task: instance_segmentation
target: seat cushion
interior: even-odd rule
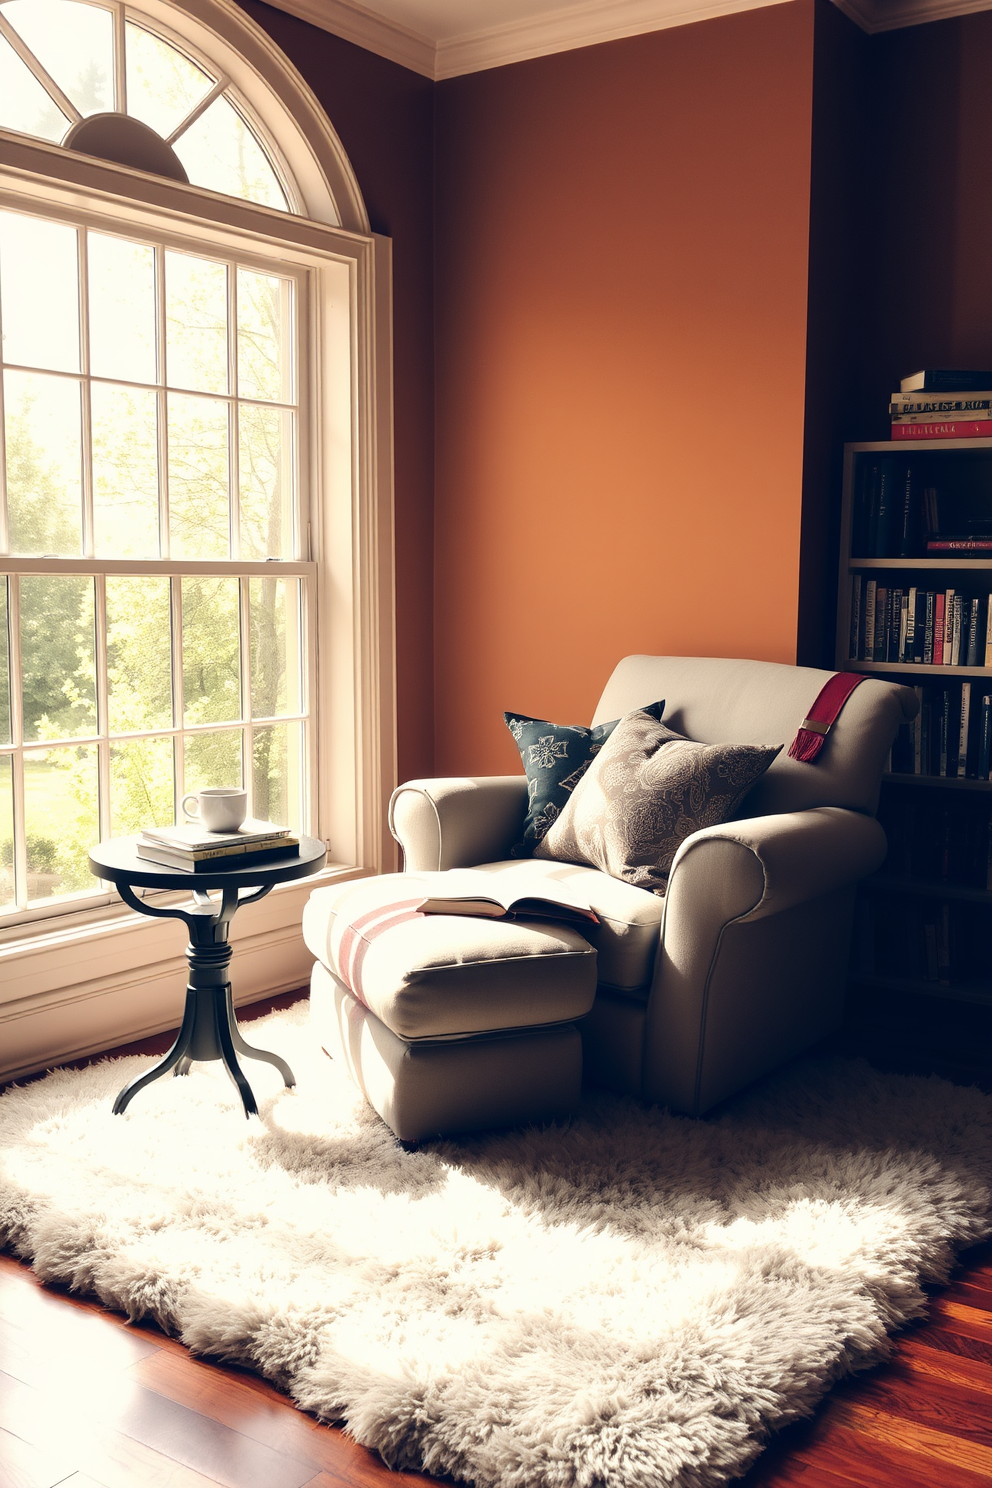
[[[573,929],[554,924],[419,913],[406,875],[387,875],[314,891],[303,914],[303,937],[310,951],[395,1034],[407,1040],[434,1039],[561,1023],[585,1015],[592,1006],[596,985],[596,950]]]
[[[601,920],[598,927],[585,928],[582,933],[598,950],[598,983],[627,991],[642,987],[652,979],[665,901],[656,895],[588,866],[534,858],[520,863],[503,862],[480,865],[472,873],[498,872],[501,887],[509,890],[515,873],[533,894],[537,877],[566,883],[589,903]]]

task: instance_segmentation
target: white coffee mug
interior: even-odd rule
[[[186,795],[181,802],[182,810],[188,818],[199,822],[210,831],[234,831],[244,822],[247,812],[247,792],[242,789],[230,787],[203,788],[198,792]]]

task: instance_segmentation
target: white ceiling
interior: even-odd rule
[[[784,0],[269,0],[281,8],[436,80],[627,36],[635,35],[776,3]],[[992,0],[833,0],[846,14],[867,32],[884,31],[992,7]]]

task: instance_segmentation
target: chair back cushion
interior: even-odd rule
[[[873,814],[877,807],[881,775],[899,725],[915,717],[919,705],[911,688],[869,677],[851,694],[814,764],[789,759],[787,749],[831,672],[762,661],[711,658],[628,656],[619,663],[603,691],[592,724],[615,718],[662,696],[667,700],[663,722],[683,736],[709,744],[736,743],[786,746],[744,799],[735,814],[740,818],[833,805]]]

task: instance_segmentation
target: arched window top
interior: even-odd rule
[[[368,232],[362,199],[342,147],[306,84],[260,29],[228,0],[148,0],[138,8],[113,0],[0,0],[0,127],[270,208]]]

